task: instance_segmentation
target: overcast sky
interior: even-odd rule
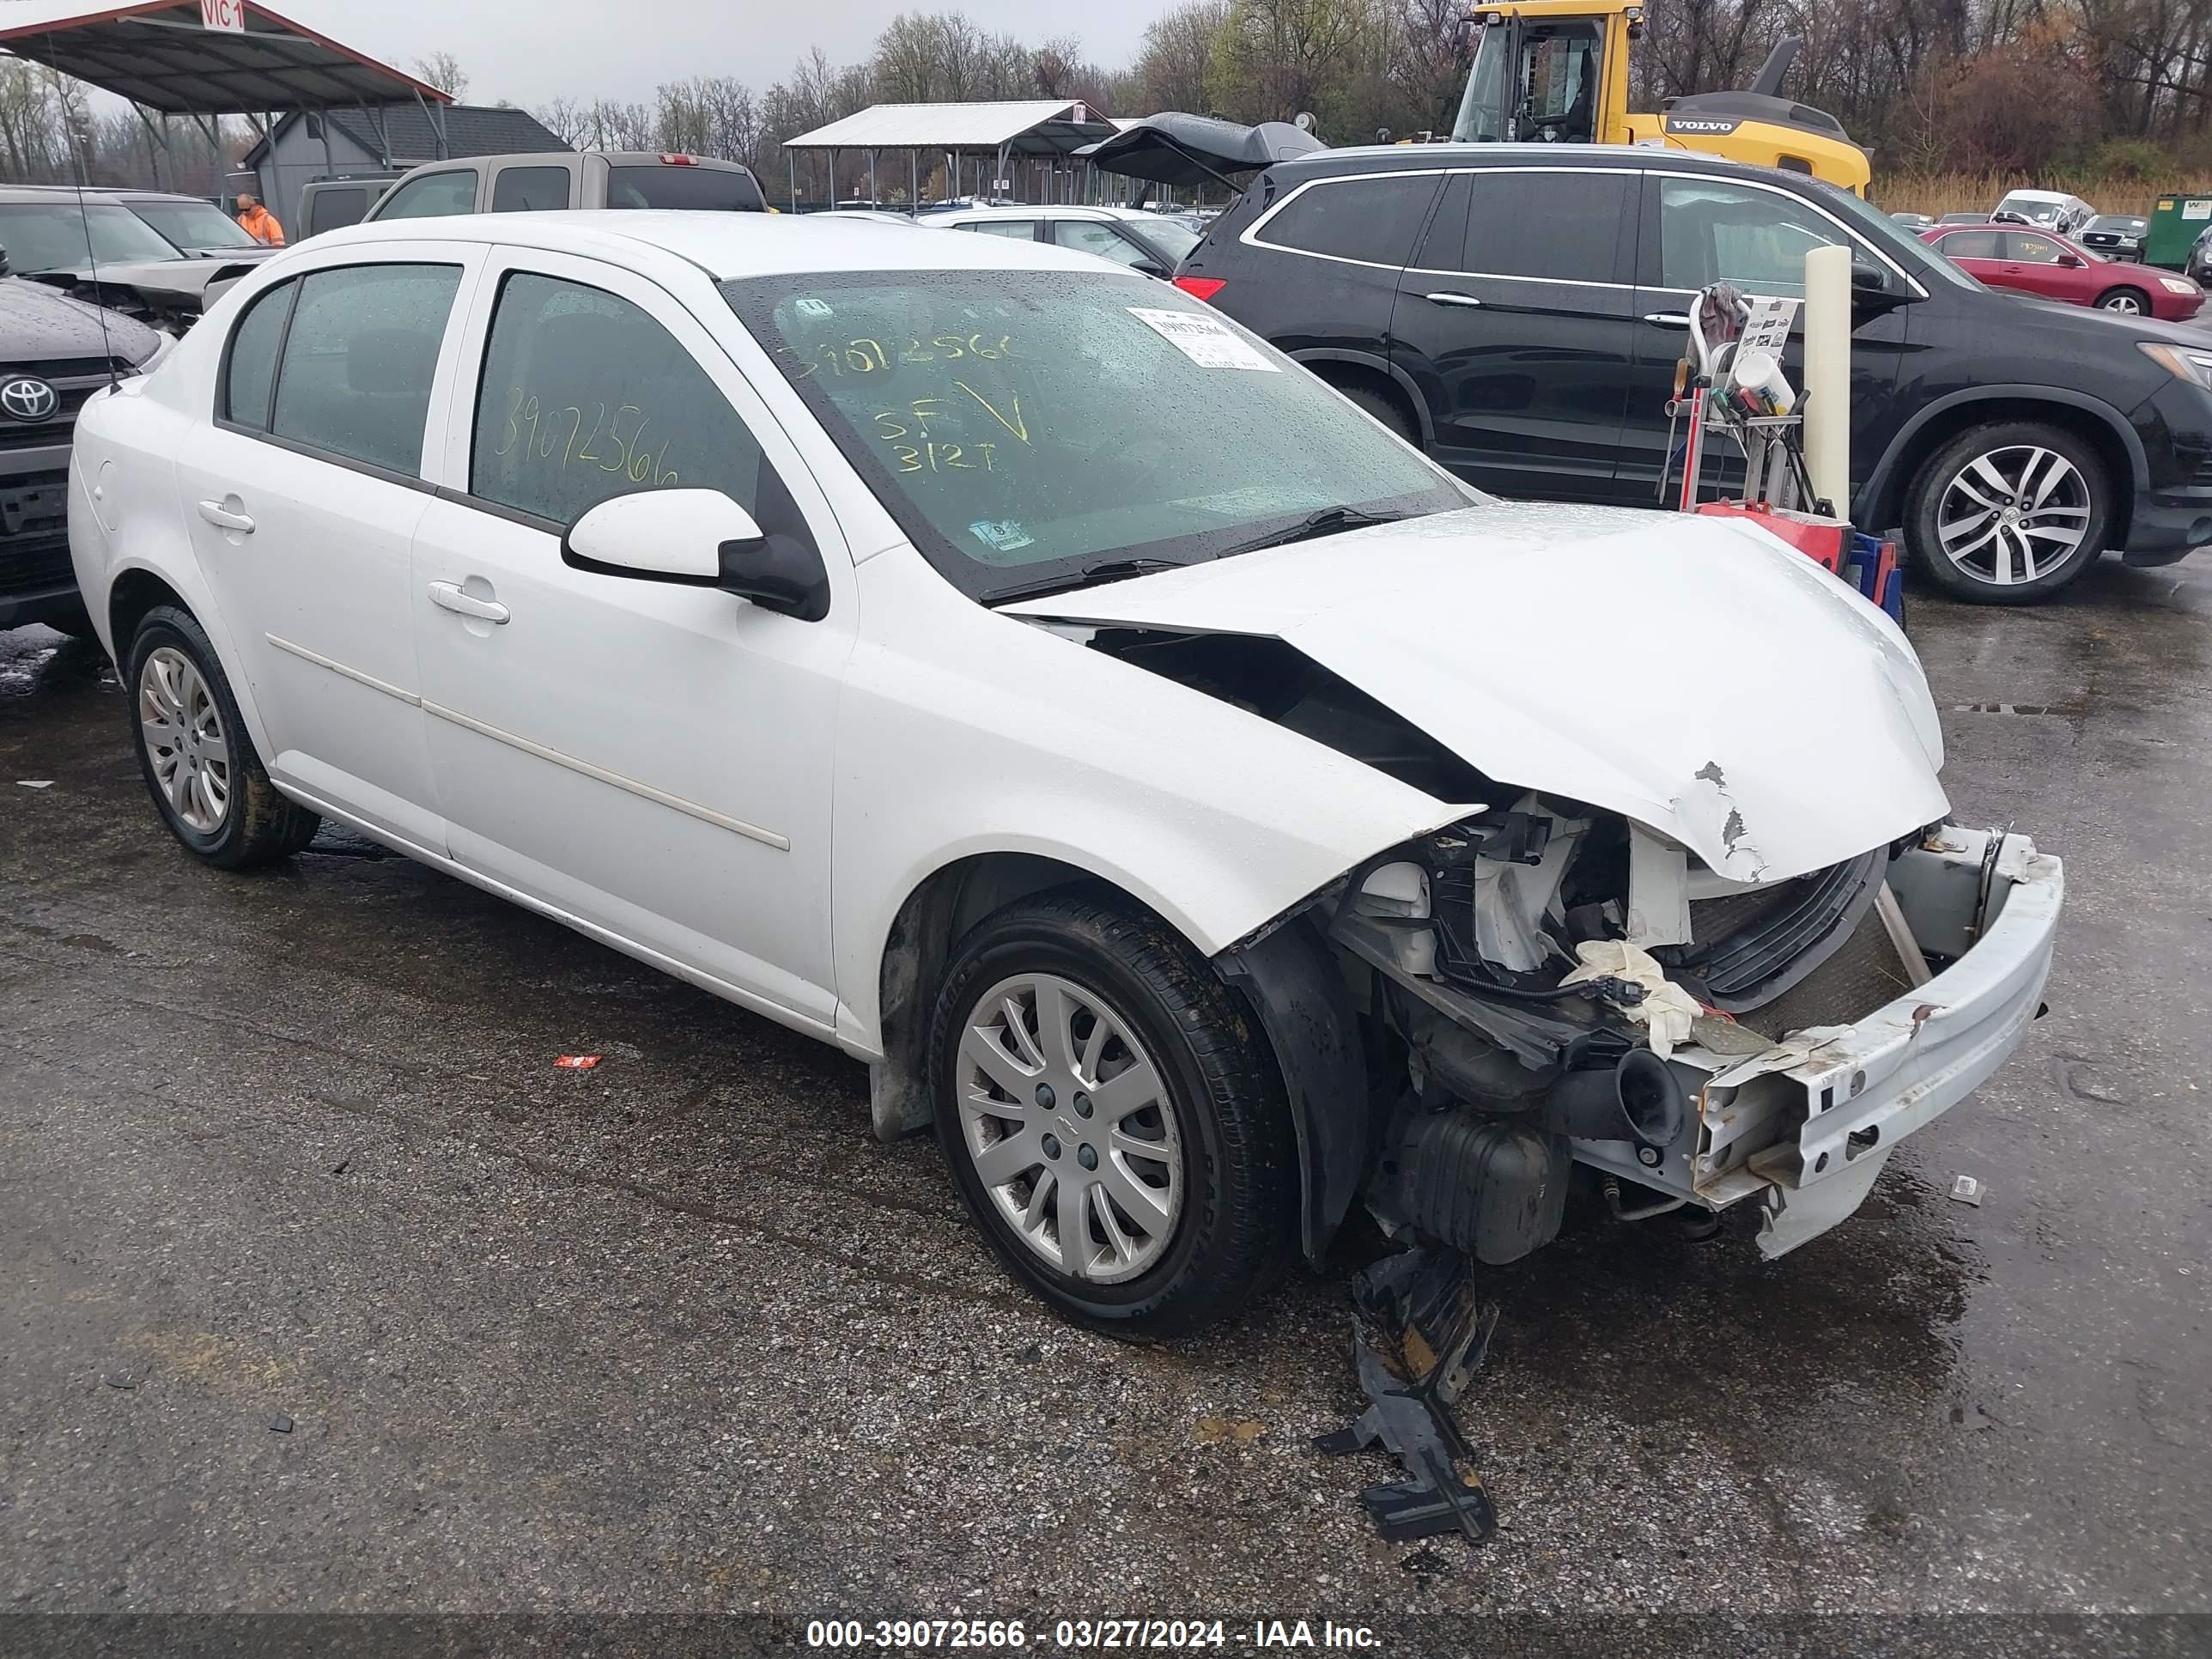
[[[455,54],[471,76],[467,101],[538,104],[557,96],[649,100],[656,84],[696,75],[732,75],[758,88],[786,76],[799,54],[818,43],[838,65],[860,59],[885,23],[905,9],[961,9],[983,27],[1032,40],[1062,32],[1080,35],[1086,55],[1111,67],[1132,58],[1146,23],[1165,9],[1170,0],[1098,0],[1066,10],[1012,0],[814,0],[809,4],[773,0],[538,0],[527,8],[496,0],[383,0],[371,7],[353,0],[273,0],[277,12],[356,50],[403,67],[441,47]]]

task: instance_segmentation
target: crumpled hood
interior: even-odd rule
[[[158,346],[162,337],[134,319],[78,301],[45,283],[21,277],[0,277],[0,348],[9,360],[17,362],[119,356],[135,363],[149,358]]]
[[[1917,659],[1889,620],[1795,550],[1743,522],[1632,510],[1500,502],[1005,605],[1006,613],[1097,624],[1279,637],[1402,715],[1492,779],[1607,807],[1676,840],[1730,879],[1781,879],[1852,857],[1944,817],[1940,726]]]

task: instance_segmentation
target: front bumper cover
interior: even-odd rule
[[[2042,1003],[2064,889],[2062,861],[2038,852],[2027,836],[1946,826],[1896,861],[1890,882],[1922,947],[1952,961],[1925,983],[1850,1024],[1808,1028],[1757,1054],[1727,1057],[1698,1047],[1677,1049],[1672,1059],[1696,1072],[1697,1121],[1657,1169],[1636,1167],[1622,1146],[1577,1142],[1577,1158],[1716,1209],[1756,1198],[1765,1209],[1759,1243],[1768,1256],[1781,1255],[1837,1225],[1857,1209],[1898,1142],[1935,1120],[1979,1086],[2015,1048]]]

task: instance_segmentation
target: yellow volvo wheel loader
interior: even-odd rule
[[[1671,100],[1661,113],[1629,113],[1630,44],[1642,33],[1644,8],[1628,0],[1508,0],[1475,8],[1468,19],[1476,36],[1470,75],[1451,136],[1457,142],[1574,142],[1646,144],[1684,149],[1805,173],[1863,195],[1870,175],[1869,157],[1832,116],[1778,94],[1802,42],[1792,37],[1779,43],[1748,89],[1689,94]]]

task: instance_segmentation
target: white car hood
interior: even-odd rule
[[[1006,613],[1083,623],[1279,637],[1407,719],[1491,778],[1611,809],[1681,843],[1723,876],[1742,881],[1783,879],[1852,857],[1945,817],[1940,726],[1917,659],[1889,619],[1777,538],[1742,522],[1638,511],[1498,502],[1005,605]]]

